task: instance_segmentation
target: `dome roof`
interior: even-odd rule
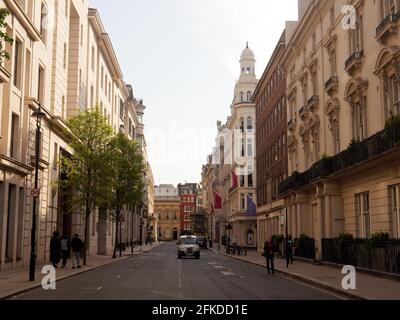
[[[248,47],[248,42],[246,46],[246,47],[243,51],[241,55],[241,60],[255,60],[255,56],[252,50]]]

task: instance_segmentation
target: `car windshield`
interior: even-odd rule
[[[197,240],[196,242],[196,238],[185,238],[180,240],[181,244],[187,244],[191,245],[192,244],[196,244]]]

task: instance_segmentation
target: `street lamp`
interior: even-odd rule
[[[36,252],[36,229],[37,213],[36,215],[37,200],[40,195],[39,184],[39,159],[40,151],[41,129],[41,119],[45,117],[45,113],[41,109],[41,104],[39,103],[38,109],[33,112],[32,117],[36,119],[36,134],[35,157],[35,175],[34,190],[32,190],[33,204],[32,228],[31,233],[31,249],[30,262],[29,277],[29,281],[34,281],[35,279]]]
[[[231,235],[231,230],[233,229],[230,223],[228,223],[227,227],[226,225],[226,229],[228,232],[228,241],[227,252],[231,253],[230,252],[230,251]]]

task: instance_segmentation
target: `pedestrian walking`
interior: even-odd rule
[[[60,240],[59,233],[58,231],[54,231],[53,235],[50,241],[50,260],[55,268],[58,268],[58,266],[57,266],[60,261],[61,248],[61,244]]]
[[[264,245],[264,250],[263,254],[266,259],[266,265],[269,276],[272,272],[272,274],[275,274],[274,261],[276,249],[274,242],[271,237],[271,239],[270,241],[266,241]]]
[[[65,268],[67,263],[67,261],[70,255],[70,242],[69,238],[65,235],[61,238],[61,243],[62,261],[62,268]]]
[[[77,266],[78,269],[81,268],[80,261],[81,252],[83,247],[83,243],[78,234],[75,234],[75,235],[72,241],[71,242],[72,256],[73,268],[74,270]]]
[[[294,245],[293,241],[292,236],[289,235],[287,241],[287,246],[286,251],[287,259],[293,266],[294,262],[293,251]]]

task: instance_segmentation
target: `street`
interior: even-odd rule
[[[336,300],[340,297],[286,278],[280,275],[267,276],[266,271],[262,268],[221,256],[207,250],[202,251],[200,260],[189,258],[180,260],[176,258],[176,243],[164,243],[148,253],[130,258],[124,261],[110,265],[58,282],[56,290],[46,291],[41,288],[30,291],[13,298],[13,300]]]

